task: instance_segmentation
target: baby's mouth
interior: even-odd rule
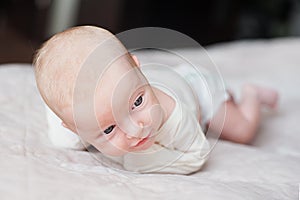
[[[148,140],[151,135],[152,131],[146,136],[146,137],[141,139],[135,143],[132,147],[137,147],[142,145]]]

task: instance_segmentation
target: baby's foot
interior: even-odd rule
[[[257,85],[249,84],[244,87],[247,87],[249,89],[255,90],[259,99],[261,103],[261,104],[265,105],[270,108],[272,109],[276,109],[277,107],[279,96],[277,91],[271,88],[259,86]]]

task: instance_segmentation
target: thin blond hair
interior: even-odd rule
[[[109,37],[114,36],[108,31],[99,27],[89,26],[81,26],[77,27],[73,27],[55,35],[43,44],[40,49],[38,49],[33,59],[33,63],[37,85],[42,97],[48,106],[60,117],[60,110],[65,107],[71,104],[73,95],[74,83],[81,66],[87,56],[96,48],[98,44]]]

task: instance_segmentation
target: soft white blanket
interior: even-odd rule
[[[257,137],[252,145],[242,145],[223,141],[219,141],[202,171],[189,176],[166,174],[138,174],[111,169],[104,166],[89,152],[56,148],[52,146],[46,134],[48,128],[46,118],[44,106],[36,88],[32,69],[30,65],[14,64],[0,66],[0,169],[0,199],[125,199],[208,199],[212,200],[237,199],[260,199],[269,200],[298,199],[300,178],[300,89],[300,38],[287,38],[285,39],[245,41],[234,42],[215,45],[208,48],[209,54],[220,69],[229,87],[238,94],[238,89],[246,82],[253,82],[278,88],[281,96],[280,103],[280,108],[277,113],[270,113],[264,112],[263,122]],[[197,49],[184,49],[185,53],[197,57]],[[144,54],[147,59],[154,57],[161,59],[169,59],[156,54],[152,55]]]

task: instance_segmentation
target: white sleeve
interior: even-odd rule
[[[203,165],[207,159],[210,148],[209,149],[209,144],[195,116],[184,106],[179,115],[177,108],[172,112],[176,112],[173,116],[174,123],[169,124],[171,128],[161,134],[157,138],[159,142],[153,145],[149,149],[139,152],[134,153],[134,152],[128,154],[124,156],[124,161],[123,165],[126,170],[144,173],[165,173],[188,174],[199,170]]]
[[[183,174],[188,174],[200,170],[208,157],[200,157],[198,152],[182,152],[177,150],[173,150],[163,147],[158,144],[154,144],[151,148],[151,152],[146,151],[137,153],[131,153],[125,156],[124,159],[123,167],[127,170],[142,173],[162,173]]]
[[[57,147],[72,149],[79,150],[85,150],[87,146],[89,144],[81,140],[79,136],[74,133],[61,125],[61,121],[51,109],[45,104],[47,121],[48,123],[48,137],[53,145]]]

